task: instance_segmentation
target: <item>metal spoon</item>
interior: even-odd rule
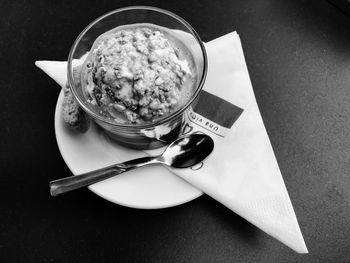
[[[53,197],[63,193],[87,186],[92,184],[140,167],[147,165],[160,163],[175,168],[185,168],[190,167],[200,162],[208,156],[212,151],[214,147],[214,142],[208,135],[202,134],[191,134],[177,139],[168,146],[161,156],[149,157],[144,157],[113,165],[93,171],[87,173],[55,180],[50,182],[50,192]]]

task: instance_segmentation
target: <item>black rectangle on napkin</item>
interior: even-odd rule
[[[194,108],[195,112],[212,121],[226,128],[231,128],[235,121],[236,121],[243,111],[241,108],[221,98],[206,91],[202,90],[199,96],[198,104]]]

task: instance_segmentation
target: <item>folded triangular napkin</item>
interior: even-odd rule
[[[233,32],[205,44],[208,56],[209,65],[207,78],[197,106],[188,115],[190,123],[185,131],[191,132],[200,131],[208,134],[215,140],[215,148],[212,154],[201,164],[189,169],[177,169],[172,171],[199,189],[226,206],[245,219],[299,253],[308,253],[290,200],[257,105],[247,69],[238,33]],[[66,85],[66,62],[44,61],[37,61],[35,64],[62,86]]]

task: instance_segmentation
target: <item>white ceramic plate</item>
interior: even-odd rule
[[[202,195],[202,192],[188,184],[161,165],[157,166],[144,167],[109,179],[89,186],[91,191],[105,199],[124,206],[136,208],[151,209],[171,207],[188,202]],[[58,147],[65,162],[73,174],[75,175],[134,158],[147,155],[144,152],[127,149],[112,142],[94,123],[85,134],[78,133],[73,131],[66,126],[62,119],[62,108],[63,92],[61,92],[57,102],[55,114],[55,130]]]

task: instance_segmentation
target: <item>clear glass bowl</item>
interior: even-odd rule
[[[187,121],[186,113],[194,105],[203,86],[206,77],[207,67],[207,58],[204,46],[200,38],[193,28],[183,19],[176,15],[168,11],[153,7],[143,6],[133,6],[115,10],[104,15],[98,18],[86,27],[80,34],[75,41],[71,49],[68,60],[68,83],[74,96],[83,110],[100,126],[104,129],[111,138],[125,146],[138,149],[151,149],[161,147],[177,138],[181,133]],[[163,118],[150,123],[138,124],[118,123],[99,114],[86,99],[86,96],[80,83],[76,81],[73,75],[73,69],[76,65],[84,63],[83,58],[90,50],[95,40],[103,33],[119,26],[138,23],[148,23],[167,28],[173,32],[177,39],[181,40],[191,52],[194,60],[196,77],[197,76],[193,94],[182,108]]]

